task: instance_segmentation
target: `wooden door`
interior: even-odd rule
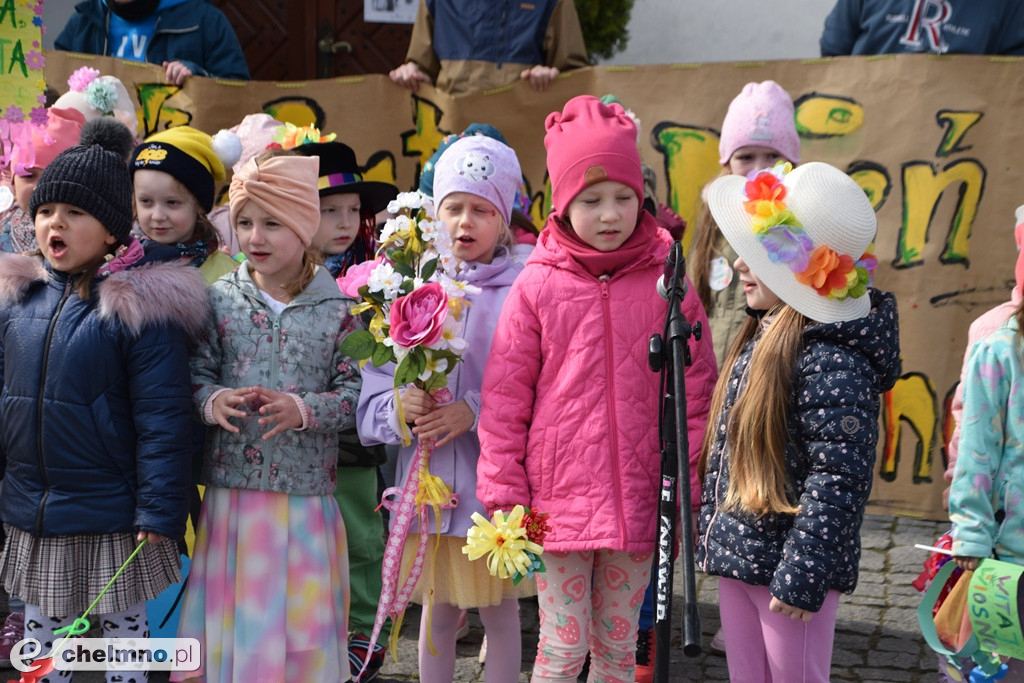
[[[252,78],[256,80],[300,80],[387,72],[404,62],[411,33],[411,25],[363,22],[363,0],[304,0],[300,2],[277,0],[215,0],[214,4],[223,11],[234,28],[244,51]]]

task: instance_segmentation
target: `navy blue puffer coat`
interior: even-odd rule
[[[723,411],[715,425],[718,438],[710,453],[702,491],[697,560],[702,571],[756,585],[769,585],[771,594],[788,605],[813,612],[819,610],[829,588],[851,593],[856,586],[860,553],[860,528],[872,481],[878,436],[879,395],[891,389],[901,372],[896,301],[892,294],[870,289],[872,308],[867,317],[845,322],[808,325],[803,334],[803,349],[794,370],[786,463],[790,480],[791,500],[801,508],[797,516],[774,514],[759,517],[742,510],[722,510],[717,503],[725,498],[729,484],[729,460],[724,438],[726,421],[740,391],[756,340],[750,341],[731,370]]]
[[[0,254],[0,474],[3,478],[0,515],[4,522],[39,537],[148,530],[173,538],[184,534],[191,470],[191,391],[188,364],[188,338],[201,332],[209,311],[200,272],[179,263],[175,250],[170,250],[173,261],[155,261],[152,254],[135,267],[97,281],[90,302],[80,299],[67,275],[52,271],[37,257]]]

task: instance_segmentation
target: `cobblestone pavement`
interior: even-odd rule
[[[868,515],[862,528],[863,553],[859,584],[853,595],[842,597],[839,606],[832,672],[832,681],[884,682],[937,682],[936,657],[924,642],[917,623],[916,610],[920,597],[910,584],[920,571],[926,553],[913,547],[915,543],[931,544],[949,524],[898,517]],[[682,578],[677,566],[675,611],[670,681],[728,681],[725,657],[710,651],[708,645],[719,624],[716,580],[698,573],[697,582],[704,651],[698,658],[687,658],[682,654],[680,624]],[[420,611],[414,604],[408,611],[399,641],[397,664],[389,656],[378,682],[389,683],[418,680],[416,642]],[[483,665],[477,661],[484,630],[476,614],[470,613],[470,635],[459,643],[455,682],[483,682]],[[521,600],[524,657],[519,681],[528,682],[536,647],[538,626],[535,600]],[[104,680],[102,672],[81,672],[74,677],[80,683],[100,683]],[[151,683],[167,681],[167,673],[153,673]],[[14,671],[0,671],[0,682],[15,678]]]
[[[913,548],[915,542],[929,545],[947,528],[949,524],[901,517],[867,515],[862,528],[863,553],[858,587],[852,595],[841,597],[838,613],[831,680],[887,683],[902,682],[934,682],[938,680],[936,657],[921,637],[915,612],[921,598],[910,583],[920,572],[927,552]],[[682,655],[680,624],[682,578],[677,565],[675,611],[670,681],[728,681],[725,656],[710,652],[709,643],[719,624],[717,605],[717,580],[697,573],[698,598],[702,624],[704,654],[692,659]],[[408,612],[399,642],[397,664],[389,657],[378,681],[384,683],[418,680],[416,642],[420,610],[414,606]],[[483,631],[479,618],[470,613],[471,634],[459,643],[455,682],[483,682],[483,666],[477,661]],[[536,601],[521,600],[524,660],[519,681],[528,682],[537,639]]]

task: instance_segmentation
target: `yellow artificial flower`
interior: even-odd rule
[[[510,514],[506,515],[500,510],[494,513],[493,520],[489,521],[478,513],[473,513],[472,518],[476,524],[467,533],[467,544],[461,549],[472,561],[487,555],[487,566],[491,575],[504,579],[512,578],[516,573],[526,575],[532,564],[528,551],[540,556],[543,550],[541,546],[529,540],[526,529],[523,525],[525,510],[522,505],[516,505]]]

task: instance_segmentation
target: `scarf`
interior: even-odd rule
[[[582,240],[567,222],[553,214],[549,221],[549,226],[555,240],[570,256],[584,267],[594,278],[613,274],[621,268],[637,260],[647,251],[651,242],[655,237],[658,227],[654,219],[646,210],[642,210],[638,223],[632,234],[617,249],[607,252],[599,251]]]

